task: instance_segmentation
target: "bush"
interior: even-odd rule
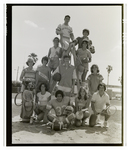
[[[22,85],[22,83],[18,81],[12,81],[12,87],[21,87]]]

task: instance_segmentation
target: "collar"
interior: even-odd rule
[[[71,64],[69,64],[68,67],[71,67]],[[65,63],[62,65],[66,67]]]
[[[101,97],[99,93],[99,91],[96,93]],[[105,96],[105,91],[103,95],[102,96],[102,97]]]

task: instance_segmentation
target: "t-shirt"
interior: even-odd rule
[[[66,108],[67,105],[68,107],[70,100],[71,99],[65,99],[63,98],[61,102],[59,102],[55,99],[49,101],[48,106],[48,107],[52,109],[53,108],[55,110],[56,114],[56,116],[62,116],[65,108]]]
[[[62,24],[58,25],[57,29],[55,30],[60,31],[64,32],[63,33],[63,37],[70,38],[70,34],[73,32],[72,28],[68,25],[63,24],[61,25]]]
[[[58,71],[61,75],[61,79],[59,83],[60,86],[68,87],[71,88],[72,86],[72,79],[76,79],[76,74],[75,67],[71,65],[70,64],[68,68],[67,69],[64,63],[63,65],[61,65],[58,67],[57,68],[54,72],[53,74],[57,73]]]
[[[86,38],[82,37],[77,37],[75,41],[76,46],[78,43],[78,49],[83,47],[82,46],[81,44],[84,39],[89,40],[89,38],[87,36]]]
[[[94,73],[91,74],[87,77],[89,89],[90,93],[92,94],[97,91],[97,86],[98,88],[99,82],[100,84],[103,79],[104,79],[103,76],[97,73],[98,74],[92,74]]]
[[[48,98],[52,95],[50,93],[46,91],[47,92],[43,95],[42,96],[41,92],[37,93],[37,96],[39,100],[39,104],[42,105],[47,105],[48,101]]]
[[[86,100],[82,101],[77,98],[76,101],[76,102],[78,106],[79,109],[79,105],[82,109],[84,108],[88,108],[88,101]]]
[[[77,50],[77,54],[80,58],[81,60],[85,58],[91,58],[92,57],[90,51],[86,49],[87,50],[84,50],[81,48]]]
[[[48,66],[43,67],[45,66],[39,66],[38,68],[37,66],[37,71],[38,71],[36,75],[36,85],[39,81],[43,81],[41,82],[45,81],[49,82],[51,74],[50,69]]]
[[[30,79],[30,81],[35,81],[36,75],[36,70],[32,69],[32,70],[27,69],[29,68],[24,68],[26,69],[23,69],[22,74],[25,79]]]
[[[105,91],[101,98],[100,94],[99,96],[99,91],[97,92],[95,92],[92,97],[91,102],[94,102],[94,105],[96,112],[100,113],[104,108],[105,108],[106,104],[110,104],[109,96]]]
[[[60,55],[60,49],[62,48],[59,47],[55,48],[54,46],[50,48],[50,54],[49,58],[55,57],[59,57],[56,53],[57,51]]]

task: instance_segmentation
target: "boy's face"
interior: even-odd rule
[[[46,65],[47,63],[47,61],[45,60],[43,60],[43,64]]]
[[[86,37],[88,36],[88,32],[86,31],[84,31],[83,36]]]
[[[61,102],[62,100],[62,96],[63,95],[59,94],[57,96],[57,101]]]
[[[28,61],[28,66],[31,67],[33,66],[33,61],[31,60]]]
[[[89,44],[87,42],[83,42],[82,45],[83,48],[87,48],[87,44]]]
[[[69,64],[70,60],[68,57],[64,59],[64,62],[67,64]]]
[[[69,17],[65,17],[64,21],[66,22],[64,23],[69,23],[70,19]]]
[[[104,86],[100,86],[99,88],[99,92],[102,93],[104,92]]]
[[[54,46],[58,46],[59,43],[58,40],[54,40],[53,44],[54,42]]]
[[[85,96],[85,94],[86,94],[84,89],[81,89],[81,94],[80,92],[81,96]]]
[[[94,74],[96,74],[98,70],[99,69],[95,66],[93,66],[93,70],[92,68]]]
[[[46,85],[42,84],[41,89],[41,91],[45,91],[45,86]]]

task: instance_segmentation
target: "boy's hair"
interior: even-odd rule
[[[59,39],[60,38],[56,37],[53,39],[53,43],[55,40],[58,40],[59,43]]]
[[[88,47],[88,41],[87,40],[83,40],[81,44],[82,48],[83,47],[83,43],[86,42],[87,44],[87,49]]]
[[[91,66],[91,73],[93,73],[93,68],[94,66],[97,67],[97,73],[101,72],[100,71],[98,65],[94,64]]]
[[[39,86],[39,91],[41,91],[41,86],[44,85],[45,87],[45,91],[49,90],[48,89],[47,84],[43,83],[42,82]]]
[[[55,96],[56,98],[58,94],[61,94],[63,99],[64,95],[63,91],[59,90],[57,92],[56,90]]]
[[[67,16],[70,20],[71,17],[68,15],[67,14],[64,18],[64,20]]]
[[[85,93],[84,99],[87,100],[88,96],[87,98],[87,93],[84,87],[81,87],[78,93],[78,99],[81,99],[81,91],[82,89],[86,92]]]
[[[48,64],[48,57],[46,56],[44,57],[43,57],[41,61],[43,65],[43,60],[46,60]]]
[[[69,55],[65,55],[64,54],[63,59],[67,58],[71,59],[71,56]]]
[[[83,29],[83,33],[82,31],[83,35],[85,31],[87,31],[89,36],[89,30],[87,29]]]
[[[100,83],[97,88],[99,91],[100,86],[104,86],[104,91],[106,91],[106,87],[105,83]]]

